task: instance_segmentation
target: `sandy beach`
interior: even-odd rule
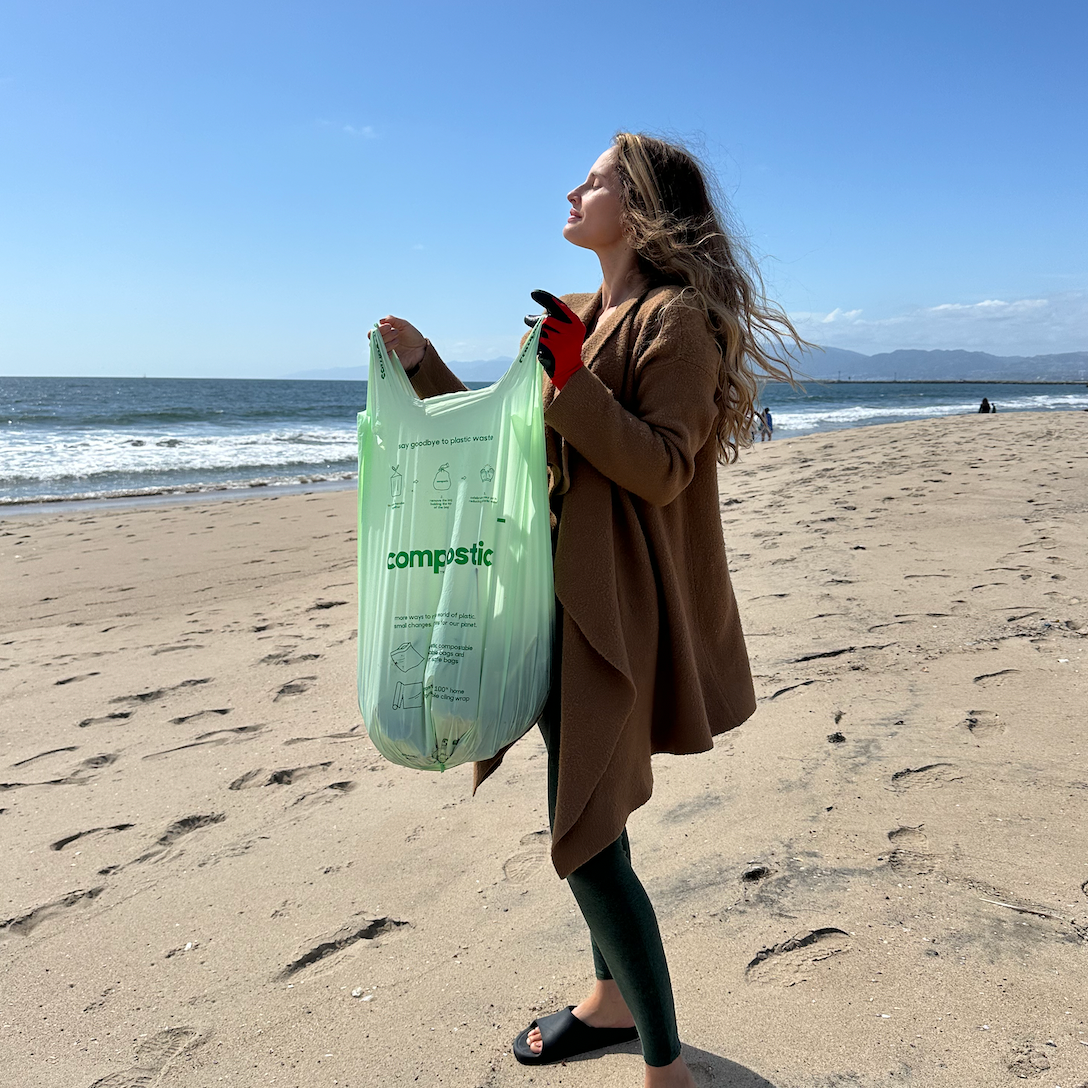
[[[4,877],[0,894],[0,1082],[22,1088],[443,1085],[458,1088],[642,1085],[637,1043],[560,1066],[526,1069],[512,1059],[510,1041],[533,1017],[579,1001],[592,971],[585,925],[547,858],[544,747],[534,730],[474,799],[468,767],[433,775],[389,765],[369,744],[355,702],[355,495],[349,491],[117,509],[102,505],[0,518],[0,819]],[[674,980],[684,1050],[700,1086],[818,1088],[1088,1086],[1088,413],[971,415],[819,434],[757,446],[720,473],[723,524],[761,704],[755,717],[703,756],[658,758],[654,798],[629,825],[636,865],[658,910]]]

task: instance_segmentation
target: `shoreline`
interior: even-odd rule
[[[205,488],[182,488],[79,498],[51,497],[13,502],[0,501],[0,520],[8,516],[24,516],[45,511],[63,513],[92,509],[123,509],[160,506],[187,502],[244,500],[263,497],[274,498],[289,495],[355,489],[357,476],[353,473],[350,478],[331,480],[317,480],[305,483],[277,484],[272,483],[231,486],[216,485]]]
[[[104,495],[65,496],[53,495],[15,500],[0,498],[0,518],[25,516],[48,510],[67,512],[105,508],[134,508],[184,502],[248,499],[265,495],[271,497],[316,491],[350,490],[356,488],[357,472],[349,472],[334,478],[315,478],[290,482],[260,481],[208,484],[204,486],[182,484],[157,488],[122,490]],[[776,436],[769,442],[762,443],[756,438],[749,448],[844,432],[859,432],[881,427],[907,426],[932,420],[972,419],[979,413],[967,411],[909,419],[875,422],[854,421],[848,426],[820,426],[796,433],[783,433],[781,426],[776,426]],[[1044,410],[1007,410],[993,415],[1022,416],[1032,414],[1045,418],[1064,413],[1085,413],[1088,409],[1055,407]],[[909,382],[838,382],[821,380],[817,384],[903,385]],[[779,406],[774,409],[779,416],[790,409]],[[965,384],[959,382],[927,383],[917,384]],[[1039,385],[1069,384],[1047,382]],[[1009,382],[1016,385],[1032,383]]]

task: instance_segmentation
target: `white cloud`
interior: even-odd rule
[[[859,317],[862,312],[860,309],[845,311],[838,308],[820,319],[820,324],[830,324],[840,319],[847,320],[851,320]]]
[[[797,312],[790,315],[801,335],[817,343],[872,354],[901,348],[978,350],[998,355],[1034,355],[1088,350],[1088,290],[1061,292],[1046,298],[1012,300],[988,299],[975,303],[946,303],[883,317],[865,317],[862,310],[837,308],[828,313]]]
[[[335,128],[355,138],[368,139],[377,139],[378,135],[375,129],[371,125],[357,126],[331,121],[327,119],[318,119],[316,123],[320,128]]]

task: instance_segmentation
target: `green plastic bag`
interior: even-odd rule
[[[383,756],[403,766],[438,770],[491,756],[526,732],[539,718],[549,689],[554,618],[554,596],[540,369],[536,361],[539,324],[504,377],[491,387],[419,400],[398,361],[391,360],[377,331],[371,337],[366,411],[359,415],[358,574],[359,590],[358,701],[369,736]]]

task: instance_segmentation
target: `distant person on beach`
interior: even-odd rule
[[[769,441],[773,439],[773,419],[769,407],[765,407],[761,415],[763,425],[761,431],[761,441]]]
[[[987,414],[991,412],[991,407],[987,397],[983,397],[982,401],[978,410],[978,414]]]
[[[646,136],[621,132],[570,194],[564,238],[599,257],[603,283],[595,293],[555,296],[536,290],[532,297],[546,309],[538,357],[547,375],[544,385],[557,618],[552,691],[539,724],[548,752],[548,803],[554,867],[567,880],[590,930],[595,982],[580,1003],[535,1019],[514,1041],[514,1056],[524,1064],[550,1064],[624,1041],[641,1039],[645,1088],[692,1087],[695,1082],[681,1056],[673,992],[655,911],[632,866],[626,819],[652,796],[651,754],[707,752],[714,735],[741,725],[755,710],[753,686],[737,607],[730,582],[720,521],[717,464],[732,462],[753,431],[756,376],[791,381],[789,365],[769,344],[806,346],[783,311],[766,299],[758,271],[714,204],[699,164],[683,148]],[[395,350],[418,394],[423,398],[465,388],[419,331],[401,317],[386,316],[378,326],[387,348]],[[497,768],[505,752],[475,766],[476,787]],[[523,979],[527,1002],[540,983]]]
[[[989,410],[991,414],[997,413],[997,407],[995,403],[991,402]]]

